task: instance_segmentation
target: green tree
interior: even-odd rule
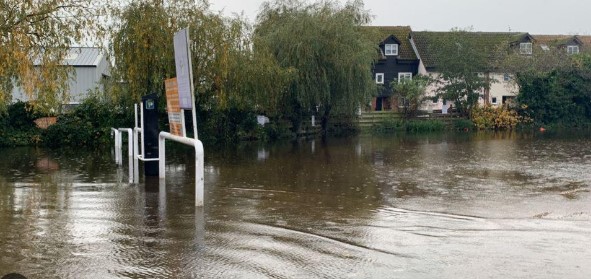
[[[521,115],[532,119],[539,124],[564,124],[569,126],[591,121],[591,55],[588,50],[576,55],[570,55],[560,46],[551,45],[547,48],[534,47],[531,55],[521,55],[517,49],[501,50],[497,55],[496,67],[514,75],[513,81],[519,88],[516,106]]]
[[[134,1],[125,6],[114,8],[113,13],[114,22],[111,27],[111,51],[116,63],[113,72],[114,79],[121,82],[113,87],[112,95],[116,101],[129,104],[139,101],[142,96],[152,93],[162,93],[164,88],[164,79],[174,77],[175,73],[173,46],[173,34],[180,29],[178,25],[179,7],[172,3],[156,0],[148,0],[146,1]]]
[[[426,101],[426,89],[430,82],[431,82],[429,78],[425,76],[417,76],[412,79],[405,79],[400,82],[394,81],[390,84],[393,91],[394,96],[397,96],[401,98],[404,112],[406,118],[411,118],[415,116],[423,102]]]
[[[99,23],[105,7],[90,0],[40,0],[34,1],[12,0],[0,0],[0,75],[0,112],[5,111],[7,105],[12,99],[12,90],[15,85],[20,87],[32,102],[33,109],[46,112],[57,107],[67,99],[67,81],[70,69],[61,65],[71,45],[76,43],[80,43],[89,38],[96,38],[102,34],[102,29]]]
[[[565,124],[569,126],[583,123],[587,123],[591,121],[591,56],[586,54],[570,58],[570,66],[557,67],[557,68],[548,72],[536,71],[530,71],[517,74],[517,80],[520,90],[517,100],[522,114],[531,118],[536,122],[540,124]]]
[[[366,102],[375,90],[371,75],[372,62],[375,56],[375,43],[360,27],[369,23],[370,17],[364,9],[361,1],[353,1],[342,7],[330,1],[308,5],[301,1],[281,1],[263,3],[255,29],[255,48],[268,49],[281,67],[293,73],[294,77],[281,97],[285,116],[290,118],[296,130],[305,116],[318,112],[321,118],[322,130],[326,131],[330,117],[334,115],[353,116],[361,104]]]
[[[432,51],[437,54],[437,69],[440,74],[438,82],[439,83],[438,96],[446,100],[454,102],[456,109],[462,114],[467,115],[473,107],[477,104],[481,93],[489,88],[492,81],[487,74],[490,70],[489,55],[498,47],[495,45],[479,45],[479,37],[469,30],[453,29],[449,33],[444,40],[431,46],[438,49]]]

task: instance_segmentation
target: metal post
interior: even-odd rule
[[[120,133],[117,129],[113,128],[111,128],[111,132],[114,137],[115,158],[115,161],[117,165],[120,165],[121,150],[121,146]]]
[[[133,172],[135,168],[134,166],[133,159],[133,152],[134,148],[133,147],[134,139],[133,141],[134,136],[131,128],[122,128],[118,129],[121,133],[120,134],[120,140],[121,138],[122,131],[128,134],[128,169],[129,183],[133,183],[134,179],[134,174]],[[122,153],[120,153],[121,158],[120,158],[122,162]]]
[[[139,127],[135,127],[134,130],[134,138],[133,136],[134,144],[133,150],[134,154],[134,176],[133,174],[135,184],[139,183],[139,153],[139,142],[138,144],[139,138],[139,134],[141,130]]]
[[[160,179],[165,179],[165,140],[167,139],[171,140],[188,145],[195,147],[195,206],[199,207],[203,206],[204,202],[204,150],[202,142],[196,139],[195,139],[173,135],[167,132],[160,132],[159,135],[159,175]]]

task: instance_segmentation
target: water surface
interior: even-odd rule
[[[113,151],[107,147],[99,150],[18,148],[0,149],[0,274],[18,271],[32,278],[472,278],[587,278],[591,272],[591,164],[590,133],[558,134],[470,133],[380,137],[363,136],[358,138],[290,142],[271,145],[254,143],[225,148],[206,148],[205,208],[194,208],[194,166],[192,148],[180,147],[168,150],[167,177],[165,183],[155,179],[142,179],[139,185],[128,184],[126,163],[122,168],[115,165]]]

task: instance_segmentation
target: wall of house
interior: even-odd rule
[[[441,110],[443,105],[443,101],[439,98],[435,103],[431,100],[427,100],[421,105],[420,110],[431,112],[435,110]],[[432,83],[427,86],[425,97],[432,97],[436,96],[437,91],[441,86],[441,84],[433,83]],[[430,79],[435,80],[439,80],[440,78],[440,73],[434,72],[427,72],[426,74]]]
[[[501,106],[502,104],[503,97],[507,97],[512,98],[517,96],[519,90],[517,85],[511,81],[504,81],[504,73],[491,73],[490,76],[494,81],[491,85],[490,92],[489,103],[494,106]],[[496,104],[492,102],[495,97],[497,101]]]
[[[390,83],[398,80],[398,74],[402,72],[409,72],[413,74],[413,76],[417,74],[418,68],[418,60],[413,61],[399,60],[396,56],[392,56],[384,60],[380,61],[374,65],[374,80],[376,73],[384,73],[384,81],[382,94],[379,96],[390,96],[391,94]]]

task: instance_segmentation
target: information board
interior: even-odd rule
[[[183,29],[174,34],[174,50],[177,82],[178,86],[178,91],[180,104],[180,108],[189,110],[193,108],[192,96],[191,79],[192,77],[189,50],[189,38],[188,29]]]
[[[168,116],[169,119],[170,133],[174,135],[181,136],[185,136],[183,133],[183,117],[179,102],[179,94],[178,87],[177,78],[166,79],[165,82],[166,99]]]

